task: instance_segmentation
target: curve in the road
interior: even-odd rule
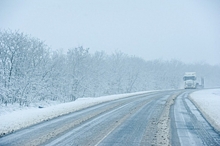
[[[186,90],[180,91],[167,91],[150,93],[138,95],[104,103],[88,108],[60,117],[29,127],[0,138],[0,145],[8,145],[6,146],[15,145],[17,146],[32,145],[101,145],[158,145],[200,145],[220,145],[220,137],[219,135],[204,118],[200,112],[188,98],[188,96],[191,91]]]
[[[161,95],[164,93],[148,93],[141,95],[128,97],[126,98],[113,101],[98,105],[89,108],[64,116],[56,118],[52,120],[41,123],[21,130],[1,138],[0,139],[0,145],[34,145],[39,145],[58,138],[68,132],[87,123],[92,121],[92,120],[101,116],[109,112],[111,112],[119,108],[126,107],[127,105],[131,105],[130,109],[126,110],[128,111],[131,109],[133,105],[137,104],[142,104],[146,102],[150,99],[152,99],[159,94]],[[119,112],[115,115],[120,114],[120,109]],[[89,132],[92,133],[92,131]],[[90,140],[92,139],[87,139]]]

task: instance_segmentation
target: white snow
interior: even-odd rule
[[[220,131],[220,89],[209,89],[205,90],[197,91],[191,94],[191,99],[200,110],[204,116],[209,122],[216,130]]]
[[[8,107],[0,106],[0,136],[10,133],[14,131],[40,122],[43,121],[66,114],[85,108],[91,106],[105,102],[122,98],[127,97],[133,95],[141,94],[149,92],[154,92],[152,91],[147,91],[143,92],[139,92],[127,94],[123,94],[107,96],[92,98],[93,97],[85,98],[80,98],[75,101],[66,103],[56,104],[58,103],[52,103],[57,105],[50,106],[47,105],[49,104],[41,103],[39,104],[42,105],[47,106],[49,107],[43,108],[38,108],[38,106],[32,107],[28,107],[20,109],[18,105],[8,105]]]
[[[106,96],[95,98],[90,97],[88,98],[80,98],[73,102],[65,103],[52,103],[52,106],[45,103],[39,104],[47,107],[43,108],[38,108],[38,106],[32,107],[28,107],[20,109],[19,106],[12,105],[8,105],[8,107],[0,106],[0,136],[6,134],[10,133],[14,131],[46,120],[66,114],[94,105],[105,102],[122,98],[133,95],[142,94],[147,92],[139,92],[135,93],[125,94]],[[197,91],[191,94],[191,99],[199,108],[212,125],[214,125],[216,129],[220,131],[220,89],[211,89],[209,90],[205,90]],[[146,91],[149,92],[154,92],[152,91]]]

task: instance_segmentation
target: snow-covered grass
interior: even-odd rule
[[[194,103],[197,106],[204,116],[214,128],[218,131],[220,131],[220,89],[209,89],[205,90],[197,91],[191,94],[191,99]]]
[[[37,104],[34,106],[29,107],[21,108],[17,105],[8,105],[7,107],[3,106],[0,106],[0,136],[7,134],[12,132],[41,122],[47,120],[63,115],[82,109],[88,107],[105,102],[114,100],[126,97],[133,95],[136,95],[145,93],[150,92],[154,92],[152,91],[147,91],[143,92],[139,92],[127,94],[114,95],[108,96],[98,97],[94,98],[90,97],[84,98],[80,98],[73,102],[65,103],[57,104],[59,103],[52,103],[52,106],[49,106],[49,103],[45,103],[45,102]],[[46,106],[46,108],[38,108],[38,106],[36,105]]]

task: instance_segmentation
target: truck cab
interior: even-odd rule
[[[196,79],[196,73],[194,72],[186,72],[183,78],[184,82],[184,88],[187,89],[196,89],[198,85],[197,86]]]

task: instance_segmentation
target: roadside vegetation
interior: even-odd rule
[[[175,89],[182,88],[182,77],[185,71],[196,71],[198,77],[205,77],[205,87],[220,86],[220,66],[213,66],[205,63],[187,64],[177,60],[163,61],[165,60],[158,60],[146,61],[140,58],[133,56],[129,56],[121,52],[117,51],[113,54],[109,55],[104,52],[96,52],[92,54],[90,53],[88,48],[78,47],[69,49],[66,54],[59,51],[51,51],[49,47],[41,40],[17,31],[12,31],[0,31],[0,104],[6,106],[9,104],[20,104],[20,106],[27,106],[31,103],[47,100],[65,102],[73,101],[81,97],[98,96],[125,93],[148,90]]]

